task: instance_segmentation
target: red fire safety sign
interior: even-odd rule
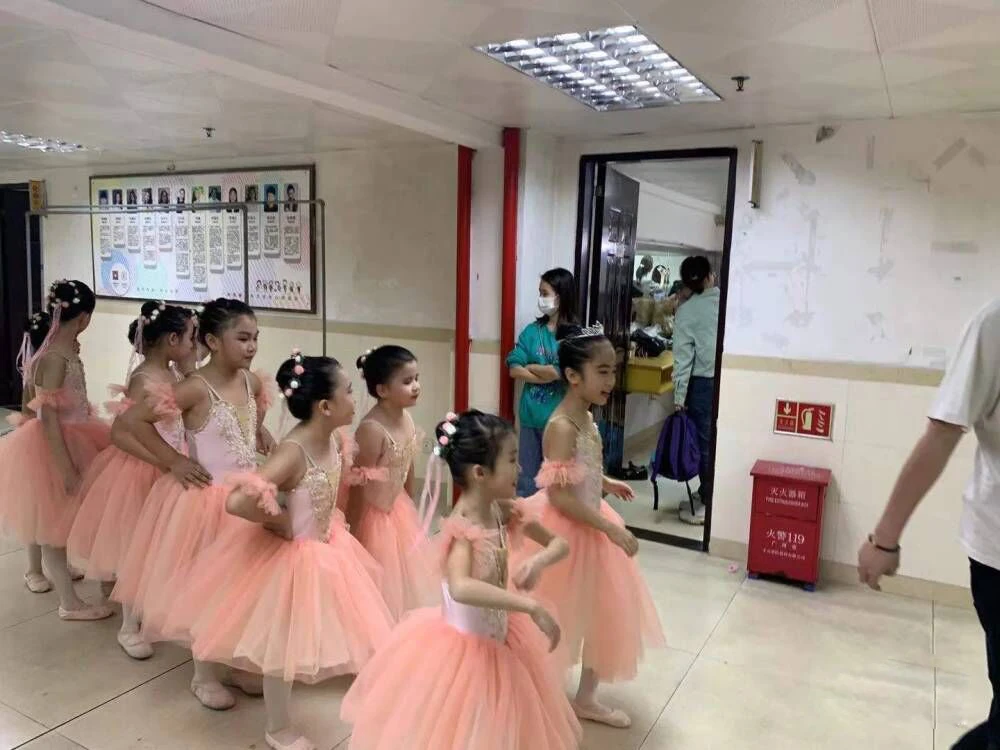
[[[832,440],[834,405],[815,404],[784,400],[777,400],[776,405],[774,428],[774,432],[780,434],[794,435],[818,439]]]

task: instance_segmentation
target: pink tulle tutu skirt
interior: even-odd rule
[[[153,485],[162,474],[158,468],[125,452],[114,446],[110,446],[99,454],[86,473],[80,490],[81,504],[67,542],[67,554],[72,565],[83,572],[89,580],[113,581],[121,568],[144,503]]]
[[[350,750],[572,750],[578,747],[582,731],[563,690],[562,678],[549,658],[547,641],[527,615],[509,613],[506,642],[461,632],[447,623],[438,608],[427,608],[410,613],[395,629],[390,639],[363,670],[343,700],[341,717],[354,725]]]
[[[440,576],[434,574],[421,547],[423,537],[413,502],[404,491],[395,500],[389,513],[381,510],[369,503],[362,503],[351,531],[382,568],[382,592],[394,620],[398,621],[405,612],[435,603],[439,595]]]
[[[80,494],[67,495],[62,474],[57,468],[40,419],[28,419],[16,430],[0,440],[0,528],[23,543],[64,547],[80,505]],[[110,443],[110,429],[105,423],[94,421],[61,424],[62,433],[69,455],[82,475],[95,459]]]
[[[544,490],[529,501],[545,527],[568,542],[570,551],[568,557],[545,570],[534,593],[542,600],[553,605],[562,631],[562,639],[558,650],[559,660],[567,667],[580,661],[595,672],[603,683],[633,679],[646,647],[664,647],[665,639],[656,608],[636,562],[598,530],[569,518],[548,503]],[[620,526],[624,526],[623,519],[603,500],[599,511],[605,518]],[[529,542],[518,557],[537,551],[537,546]]]
[[[111,598],[128,605],[142,617],[143,636],[150,642],[165,640],[161,630],[175,602],[186,586],[196,557],[230,525],[246,522],[225,513],[225,503],[230,488],[217,483],[203,489],[196,488],[186,489],[172,475],[166,474],[156,481],[146,500]]]
[[[201,553],[163,626],[163,635],[171,640],[189,640],[195,658],[290,681],[316,683],[341,674],[356,674],[391,633],[392,621],[378,587],[380,572],[376,563],[341,523],[335,525],[329,543],[307,539],[287,541],[256,525],[247,523],[222,536]]]

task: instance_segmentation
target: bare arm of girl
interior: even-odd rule
[[[75,492],[81,479],[79,469],[74,464],[67,448],[62,432],[57,408],[43,407],[40,411],[40,418],[46,440],[53,455],[56,467],[62,476],[66,493],[71,494]],[[60,356],[46,355],[40,360],[35,377],[36,393],[38,388],[50,391],[59,390],[63,386],[66,370],[66,362]]]
[[[374,469],[379,466],[379,462],[384,454],[386,436],[377,426],[363,422],[359,426],[355,434],[358,450],[354,464],[359,469]],[[369,479],[354,487],[351,492],[355,513],[360,507],[360,502],[378,504],[379,495],[386,492],[387,482],[374,479]]]
[[[228,513],[262,525],[282,536],[290,536],[283,531],[290,528],[290,520],[286,509],[278,509],[277,502],[262,502],[263,484],[269,484],[278,489],[287,491],[295,488],[301,480],[306,468],[301,450],[292,443],[281,443],[271,454],[257,472],[260,484],[241,483],[229,495],[226,502],[226,509]]]
[[[558,645],[560,634],[559,626],[548,612],[536,601],[531,597],[513,592],[472,577],[473,551],[472,543],[464,539],[456,539],[452,545],[447,558],[447,570],[448,590],[451,597],[455,601],[469,606],[518,612],[529,614],[538,627],[549,638],[552,651]]]
[[[138,403],[117,418],[116,424],[121,423],[120,429],[127,431],[153,456],[158,465],[164,466],[186,487],[207,487],[212,481],[212,475],[197,462],[178,452],[166,442],[155,428],[155,424],[165,416],[146,403]],[[207,388],[200,379],[190,378],[173,387],[172,393],[176,408],[181,413],[187,412],[199,404],[209,400]]]
[[[268,399],[262,379],[254,373],[250,373],[250,378],[252,393],[259,406],[257,410],[257,446],[260,453],[266,456],[270,454],[276,446],[276,441],[263,423],[266,416],[266,409],[262,405],[267,405]]]
[[[118,420],[112,423],[112,442],[121,450],[143,461],[159,468],[166,472],[169,467],[161,462],[135,438],[133,434],[126,429],[117,426]],[[126,394],[127,398],[134,404],[145,402],[147,394],[145,384],[147,377],[133,377]]]
[[[604,534],[630,556],[635,555],[638,550],[638,543],[632,533],[608,519],[596,508],[579,500],[569,486],[553,486],[548,487],[548,498],[552,505],[563,514],[576,521],[591,526]],[[573,462],[576,458],[576,445],[577,431],[573,424],[566,420],[554,420],[546,429],[543,439],[543,454],[546,461],[563,462]]]
[[[569,544],[563,539],[555,535],[539,522],[533,519],[525,522],[521,533],[543,548],[525,561],[515,573],[513,580],[516,587],[522,590],[533,590],[543,570],[565,558],[569,552]],[[516,500],[507,500],[499,503],[505,522],[509,519],[511,514],[516,512]]]

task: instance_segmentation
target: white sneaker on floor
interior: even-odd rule
[[[693,513],[689,502],[685,502],[681,507],[679,511],[679,517],[682,522],[692,525],[701,526],[705,525],[706,513],[706,506],[701,502],[696,500]]]
[[[678,503],[678,510],[679,512],[686,508],[687,508],[690,513],[691,505],[691,501],[687,496]],[[693,492],[692,495],[694,502],[695,508],[702,504],[701,498],[699,492]]]

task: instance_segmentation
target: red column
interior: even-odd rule
[[[508,373],[505,361],[506,356],[513,348],[515,341],[515,324],[518,211],[518,200],[521,165],[521,130],[514,128],[505,128],[503,132],[504,164],[502,233],[501,306],[500,334],[501,366],[499,408],[500,416],[512,420],[514,416],[514,384]]]
[[[471,341],[470,336],[471,227],[472,195],[472,164],[475,151],[465,146],[459,146],[457,169],[457,235],[455,341],[455,372],[453,410],[460,413],[469,407],[469,372]]]

